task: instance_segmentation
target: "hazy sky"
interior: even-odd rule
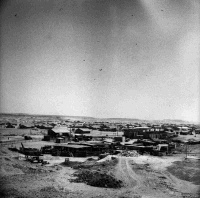
[[[1,95],[0,106],[0,111],[8,113],[23,113],[69,115],[101,117],[116,117],[150,119],[180,119],[192,121],[199,121],[200,97],[200,72],[199,68],[200,24],[199,18],[200,6],[199,0],[8,0],[1,4],[1,31],[1,43],[0,61],[1,65],[0,88]]]

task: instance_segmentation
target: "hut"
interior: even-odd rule
[[[57,143],[61,143],[68,142],[70,139],[71,133],[68,127],[55,127],[53,128],[48,130],[48,135],[44,136],[44,139],[42,140],[49,141],[55,141]]]
[[[88,152],[92,149],[91,148],[90,146],[74,144],[60,143],[61,144],[56,144],[53,149],[52,154],[57,156],[61,156],[76,157],[86,157]]]
[[[75,134],[88,134],[92,131],[88,128],[79,128],[75,129]]]

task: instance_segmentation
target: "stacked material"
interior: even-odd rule
[[[82,183],[82,182],[92,186],[98,187],[113,188],[120,188],[122,185],[122,181],[120,180],[115,179],[114,177],[110,175],[100,171],[99,171],[82,170],[74,174],[74,176],[78,177],[75,179],[70,180],[74,182]]]
[[[122,151],[122,152],[118,154],[119,156],[132,157],[138,157],[139,156],[138,152],[133,150],[134,151],[130,151],[124,150],[126,151]]]

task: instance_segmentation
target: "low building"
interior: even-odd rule
[[[145,133],[149,131],[151,129],[148,127],[134,127],[136,128],[132,128],[124,129],[124,135],[126,138],[135,139],[142,139]]]
[[[181,126],[177,128],[179,129],[178,130],[177,133],[182,135],[186,135],[191,134],[191,131],[189,127]]]
[[[48,130],[48,134],[44,136],[44,139],[42,140],[47,141],[53,141],[59,143],[61,143],[68,142],[71,136],[71,132],[69,128],[65,127],[55,127],[53,128]]]
[[[77,157],[86,157],[91,150],[92,148],[89,146],[84,145],[80,145],[74,144],[75,145],[71,144],[61,143],[60,144],[56,144],[53,149],[52,154],[55,155],[60,156]]]
[[[167,137],[167,133],[165,132],[163,128],[159,127],[136,127],[132,129],[124,129],[124,135],[126,138],[135,139],[150,139],[155,138],[160,139],[165,138]]]
[[[81,128],[85,126],[85,123],[79,122],[74,124],[76,128]]]
[[[53,128],[48,130],[48,135],[52,137],[65,136],[69,136],[70,134],[70,129],[67,127],[55,127]]]
[[[102,128],[102,125],[95,124],[95,125],[90,126],[93,128],[91,129],[98,129],[98,130]]]
[[[195,134],[200,134],[200,128],[196,129],[195,130]]]
[[[55,139],[57,140],[54,142],[59,143],[64,143],[68,142],[68,138],[63,137],[59,137]]]
[[[144,136],[143,137],[147,139],[163,139],[167,138],[167,134],[163,129],[157,130],[159,129],[154,130],[156,129],[151,129],[145,133],[144,132]]]
[[[91,131],[91,129],[85,128],[78,128],[76,129],[75,130],[75,134],[89,134]]]

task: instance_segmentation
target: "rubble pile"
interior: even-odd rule
[[[72,167],[74,169],[90,169],[97,170],[99,168],[104,169],[102,168],[106,169],[110,167],[111,167],[115,166],[118,162],[118,159],[110,156],[110,158],[111,159],[107,160],[107,157],[97,161],[96,160],[90,161],[92,160],[87,160],[87,161],[80,163],[82,162],[75,162],[69,161],[68,166]]]
[[[108,174],[104,173],[100,171],[99,171],[81,170],[77,172],[73,175],[77,177],[76,179],[72,179],[71,181],[75,182],[82,183],[82,182],[92,186],[98,187],[113,188],[120,188],[122,185],[122,181],[120,180],[115,179],[114,177]]]
[[[123,151],[117,155],[119,156],[132,157],[138,157],[139,156],[138,152],[133,150],[134,151],[130,151],[124,150],[126,151]]]
[[[18,168],[20,170],[24,173],[28,174],[45,173],[49,172],[49,171],[40,167],[36,167],[28,166],[20,164],[13,164],[13,165],[14,168]]]

